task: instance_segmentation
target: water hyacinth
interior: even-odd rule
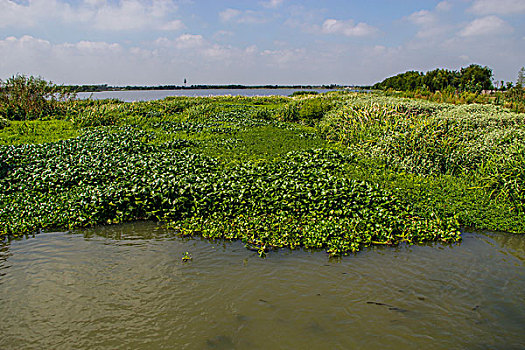
[[[143,220],[160,220],[180,235],[200,235],[207,238],[238,239],[262,255],[278,247],[323,249],[332,255],[346,254],[374,244],[420,243],[426,241],[455,242],[461,239],[459,227],[463,224],[521,232],[523,213],[523,152],[524,116],[490,106],[465,107],[358,94],[331,93],[317,96],[246,98],[242,97],[178,98],[139,103],[124,103],[117,101],[71,101],[56,137],[38,124],[39,135],[17,133],[13,124],[0,131],[4,145],[0,146],[0,236],[15,236],[37,232],[42,229],[78,227]]]

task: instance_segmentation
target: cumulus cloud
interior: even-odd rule
[[[503,20],[496,16],[487,16],[485,17],[476,19],[471,22],[464,27],[460,32],[460,36],[465,37],[471,37],[493,35],[497,35],[509,33],[513,31],[513,28]]]
[[[204,38],[200,35],[186,34],[184,34],[180,36],[175,40],[175,47],[179,49],[184,49],[200,47],[204,44]]]
[[[440,1],[436,6],[436,10],[445,12],[446,11],[450,11],[452,8],[452,6],[449,1]]]
[[[0,27],[15,27],[19,28],[32,27],[53,20],[65,23],[81,23],[102,30],[137,30],[146,28],[160,30],[179,30],[185,27],[181,20],[171,18],[178,8],[171,0],[121,0],[117,2],[112,2],[105,0],[84,0],[73,5],[63,0],[34,0],[26,2],[16,2],[12,0],[0,0]]]
[[[50,0],[46,1],[40,0],[34,0],[26,3],[22,2],[18,2],[11,0],[0,0],[0,28],[5,27],[31,27],[36,25],[40,21],[44,19],[48,16],[52,18],[62,17],[63,19],[65,13],[69,11],[69,5],[60,2],[55,0]]]
[[[160,47],[180,49],[193,49],[197,48],[202,47],[207,44],[207,42],[202,35],[192,34],[182,34],[173,40],[167,39],[169,38],[163,37],[159,38],[154,41],[154,45]]]
[[[285,0],[268,0],[270,1],[265,1],[261,2],[261,4],[263,7],[270,8],[276,8],[282,5],[284,1]]]
[[[422,26],[435,24],[436,20],[436,18],[434,14],[427,10],[421,10],[411,14],[408,18],[410,21],[418,25],[422,25]]]
[[[242,12],[238,10],[229,8],[225,10],[220,12],[219,15],[220,19],[223,21],[227,22],[239,17],[240,16]]]
[[[345,20],[327,19],[323,23],[321,29],[322,33],[329,34],[341,34],[350,37],[359,37],[371,35],[377,32],[377,28],[374,27],[362,22],[356,25],[352,20],[343,21]]]
[[[416,34],[417,38],[428,40],[438,40],[448,35],[446,34],[452,31],[452,28],[442,13],[450,10],[450,4],[446,1],[442,1],[436,6],[434,10],[424,10],[416,11],[405,18],[410,22],[418,26],[419,28]]]
[[[152,0],[148,1],[130,0],[122,0],[117,3],[111,3],[107,1],[96,0],[88,3],[84,3],[85,7],[79,9],[79,12],[85,12],[91,19],[93,24],[97,29],[106,30],[134,30],[146,28],[152,28],[160,30],[179,30],[185,27],[181,20],[170,20],[167,15],[174,12],[177,8],[171,1],[165,0]]]
[[[233,22],[243,24],[258,24],[267,22],[267,19],[260,13],[252,10],[248,10],[242,11],[235,9],[229,8],[219,13],[219,18],[224,22]]]
[[[497,14],[503,15],[525,13],[525,1],[521,0],[475,0],[470,9],[474,13],[482,15]]]

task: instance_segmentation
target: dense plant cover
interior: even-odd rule
[[[327,139],[339,142],[350,148],[359,159],[363,159],[360,176],[378,176],[377,181],[403,189],[404,196],[416,196],[410,201],[428,212],[456,214],[461,211],[460,220],[463,224],[470,224],[480,227],[518,232],[525,232],[525,193],[524,189],[525,173],[525,114],[512,113],[498,106],[484,105],[462,105],[458,106],[384,97],[370,98],[354,94],[339,108],[328,113],[317,127]],[[419,186],[414,181],[426,182],[425,191],[434,198],[426,202]],[[435,204],[435,198],[448,205],[428,205],[429,201]]]
[[[59,120],[14,122],[0,130],[0,228],[0,236],[18,236],[56,227],[78,227],[148,219],[164,221],[178,234],[242,240],[261,254],[275,247],[323,249],[333,255],[345,254],[372,244],[416,243],[426,241],[456,242],[460,239],[459,224],[525,233],[524,202],[524,116],[495,106],[456,106],[365,94],[330,93],[313,96],[246,98],[242,97],[172,98],[160,101],[125,103],[115,100],[66,102]]]
[[[64,112],[59,102],[72,96],[64,91],[64,89],[39,77],[17,75],[0,82],[0,117],[9,120],[29,120],[58,115]],[[0,129],[2,124],[0,119]]]
[[[432,92],[449,90],[456,91],[479,92],[493,88],[492,81],[492,71],[489,67],[473,64],[469,66],[462,68],[458,71],[453,71],[445,69],[437,69],[429,71],[425,73],[414,71],[409,71],[386,79],[381,82],[375,84],[372,88],[379,89],[389,89],[405,91],[423,90],[427,90]]]

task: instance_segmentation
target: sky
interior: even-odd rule
[[[212,84],[277,85],[308,84],[369,85],[396,74],[410,70],[427,71],[438,67],[455,70],[473,63],[492,68],[496,81],[516,81],[519,69],[525,65],[525,0],[449,0],[443,1],[417,0],[252,0],[69,0],[0,0],[0,79],[4,80],[16,74],[35,75],[59,84],[160,85],[182,85],[185,78],[189,84]]]

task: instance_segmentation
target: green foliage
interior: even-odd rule
[[[333,103],[330,97],[325,96],[313,97],[303,97],[285,105],[278,111],[277,119],[288,122],[300,122],[306,125],[312,126],[320,120],[321,120],[325,113],[329,111],[333,107]]]
[[[70,97],[62,88],[57,86],[38,77],[20,75],[16,75],[8,79],[4,82],[0,81],[0,116],[9,120],[31,120],[53,116],[57,116],[63,114],[63,109],[59,101]]]
[[[518,87],[525,88],[525,67],[521,67],[521,69],[519,70],[516,84]]]
[[[30,144],[34,144],[50,142],[54,142],[65,139],[76,137],[79,133],[70,122],[63,120],[51,120],[41,121],[36,120],[32,121],[11,121],[8,126],[0,130],[0,144],[11,145]]]
[[[442,69],[437,69],[429,71],[425,73],[414,71],[405,72],[386,79],[374,85],[373,89],[380,89],[385,90],[390,89],[404,91],[417,91],[415,90],[435,92],[438,91],[443,91],[449,88],[460,91],[474,92],[479,93],[483,90],[488,90],[493,88],[491,79],[492,77],[492,70],[488,67],[481,67],[480,65],[472,64],[470,66],[462,68],[459,72]]]
[[[525,116],[492,105],[464,105],[456,106],[378,97],[357,96],[346,100],[342,106],[331,111],[319,125],[319,131],[329,139],[346,145],[363,161],[361,167],[369,170],[360,172],[358,177],[370,178],[372,169],[382,172],[393,172],[398,175],[393,186],[385,176],[378,179],[384,186],[402,188],[405,176],[413,175],[448,179],[445,187],[455,186],[456,194],[451,191],[442,194],[445,188],[435,185],[424,185],[430,196],[450,204],[444,207],[420,194],[410,196],[410,203],[418,208],[420,214],[435,212],[445,216],[461,213],[458,217],[462,223],[517,232],[525,232],[524,218],[525,208],[523,181],[525,174],[524,152],[525,146]],[[487,219],[483,217],[490,212],[493,218]],[[437,179],[430,184],[438,184]],[[454,202],[450,203],[450,198],[455,198]]]
[[[291,94],[290,97],[295,97],[309,95],[316,95],[319,93],[316,91],[311,90],[313,91],[299,90],[301,91],[296,91]]]
[[[18,234],[55,226],[69,227],[121,222],[140,219],[160,219],[172,222],[171,226],[183,235],[198,234],[212,238],[242,239],[248,244],[263,249],[284,246],[293,248],[299,246],[323,249],[334,255],[355,251],[364,245],[375,244],[396,244],[402,241],[413,242],[429,239],[452,241],[459,239],[457,228],[448,221],[421,218],[400,204],[393,195],[370,183],[348,179],[343,172],[345,164],[351,164],[354,158],[334,151],[317,150],[288,153],[282,160],[238,163],[225,168],[212,158],[196,154],[190,150],[191,143],[183,141],[154,145],[149,142],[155,135],[129,127],[86,130],[79,138],[39,145],[3,146],[0,160],[7,170],[0,181],[0,221],[3,234]]]
[[[66,119],[46,121],[14,122],[0,131],[0,216],[0,235],[14,236],[54,227],[78,227],[141,220],[162,220],[181,235],[199,235],[210,238],[239,239],[263,255],[270,249],[279,247],[324,249],[331,255],[347,254],[372,244],[418,243],[427,240],[454,242],[460,239],[458,224],[525,233],[524,179],[525,116],[491,105],[452,105],[366,94],[342,93],[315,96],[252,98],[237,97],[173,98],[160,101],[125,103],[116,100],[66,102]]]

